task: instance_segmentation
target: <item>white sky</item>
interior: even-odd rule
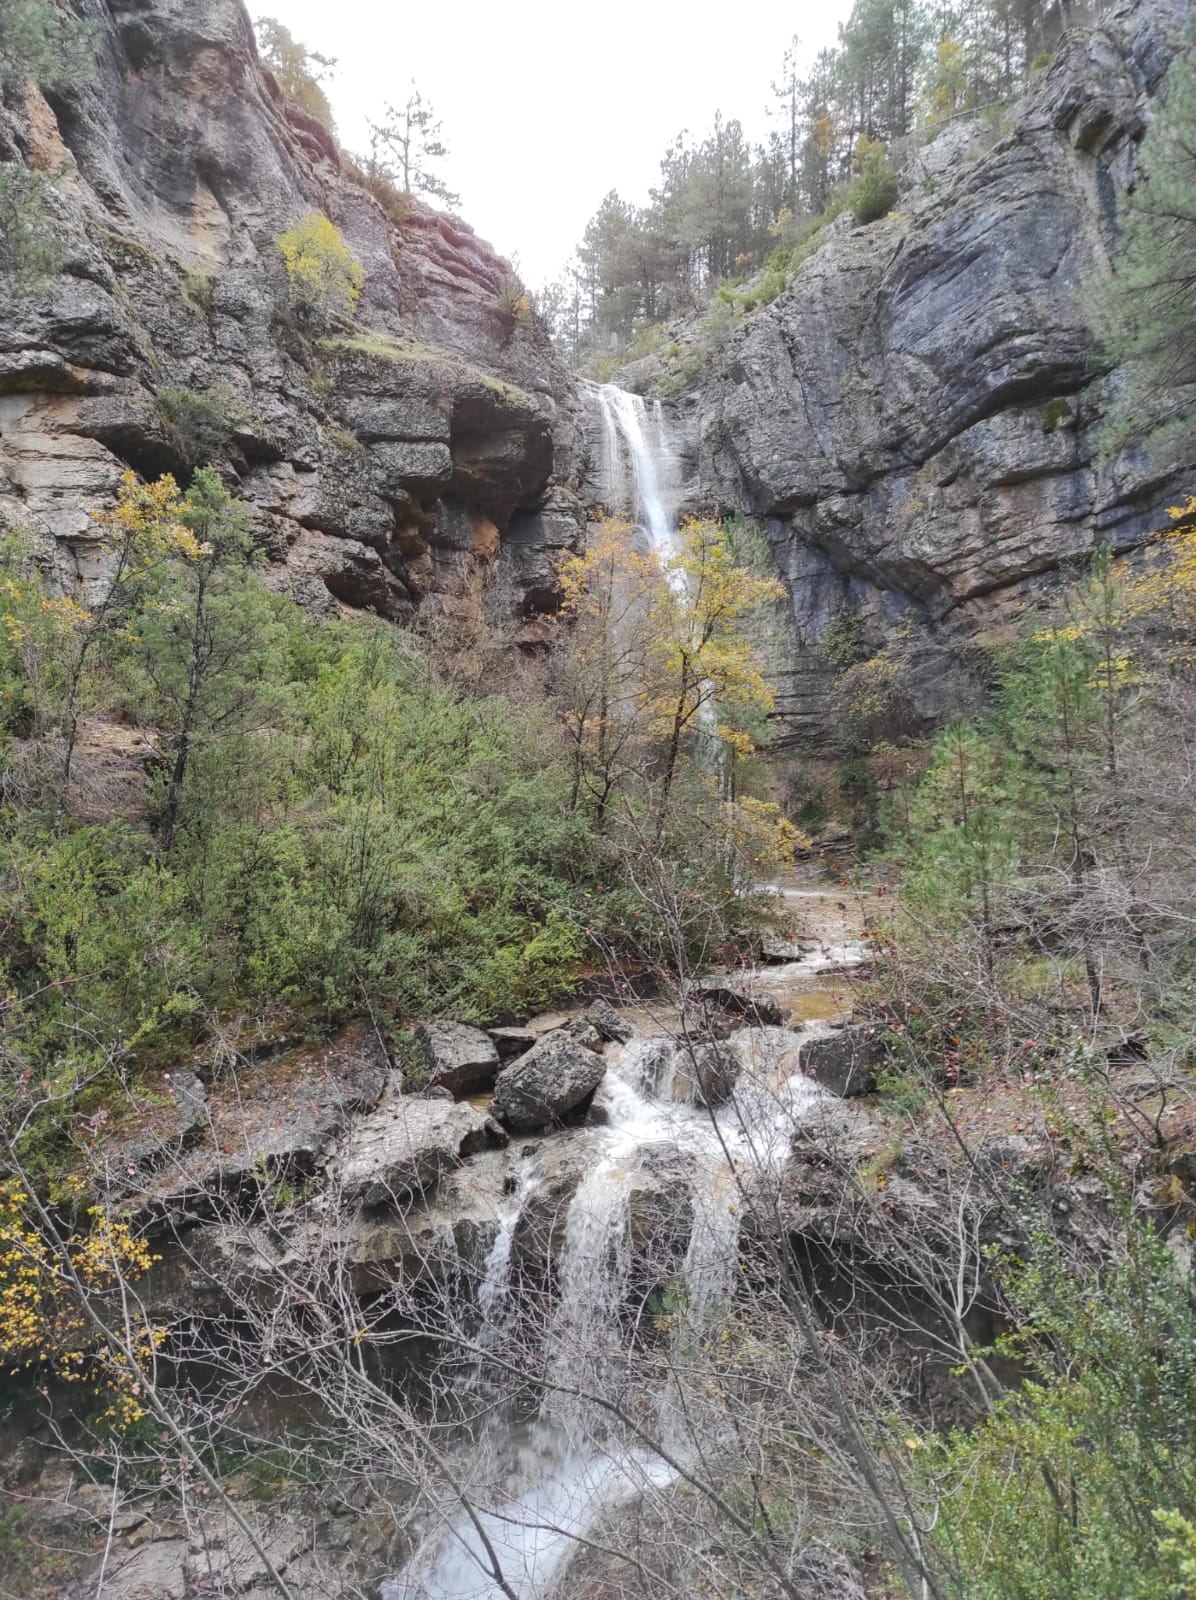
[[[720,108],[726,117],[738,116],[753,139],[767,134],[770,87],[795,32],[805,57],[834,42],[851,0],[797,0],[791,5],[772,0],[608,0],[582,8],[549,0],[417,0],[393,6],[364,0],[251,0],[254,16],[275,15],[310,49],[338,59],[328,89],[342,146],[362,152],[367,147],[366,120],[388,101],[403,103],[413,77],[442,120],[449,153],[443,176],[461,196],[460,214],[484,237],[516,262],[533,289],[557,275],[605,194],[613,188],[637,203],[646,200],[664,150],[682,128],[700,136]]]

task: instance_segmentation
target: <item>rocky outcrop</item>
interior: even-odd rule
[[[334,1182],[344,1205],[397,1206],[435,1186],[443,1173],[457,1165],[461,1158],[484,1148],[491,1136],[488,1116],[472,1106],[439,1099],[424,1100],[393,1093],[374,1112],[354,1122],[334,1167]]]
[[[687,497],[693,506],[760,517],[792,600],[792,635],[778,668],[780,737],[831,741],[837,728],[836,666],[820,649],[834,618],[849,613],[864,656],[895,640],[901,688],[887,720],[919,728],[970,703],[969,645],[1002,636],[1012,618],[1047,598],[1053,581],[1099,542],[1129,553],[1165,521],[1164,508],[1194,480],[1196,447],[1190,439],[1152,455],[1131,448],[1101,460],[1097,440],[1119,377],[1101,374],[1084,297],[1116,237],[1116,198],[1130,184],[1150,99],[1166,71],[1187,7],[1182,0],[1120,0],[1093,25],[1066,35],[1053,62],[1000,121],[957,125],[913,157],[894,214],[862,228],[842,214],[780,298],[745,319],[725,341],[700,385],[673,413],[688,463]],[[661,373],[657,358],[621,374],[623,382],[649,390]]]
[[[463,223],[412,204],[398,227],[352,179],[326,132],[290,103],[258,63],[250,22],[238,0],[119,0],[98,11],[94,78],[48,103],[33,89],[23,107],[0,108],[0,156],[60,176],[52,200],[67,252],[60,272],[7,305],[0,329],[0,526],[19,525],[35,537],[63,587],[88,587],[103,571],[88,512],[108,501],[122,469],[185,474],[193,454],[162,393],[189,389],[213,404],[224,472],[255,509],[258,536],[273,565],[274,582],[317,608],[364,607],[401,619],[427,600],[453,615],[469,607],[475,573],[502,564],[516,609],[532,611],[555,602],[552,556],[576,542],[581,524],[573,486],[577,436],[572,385],[536,321],[505,310],[513,270]],[[355,323],[312,329],[293,318],[276,236],[313,210],[331,217],[367,274]]]

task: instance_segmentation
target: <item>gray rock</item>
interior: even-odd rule
[[[749,982],[726,975],[692,984],[687,991],[685,1003],[687,1012],[708,1024],[714,1031],[745,1026],[780,1026],[784,1020],[784,1010],[775,998],[766,994],[754,992]]]
[[[504,1027],[488,1028],[487,1032],[494,1043],[501,1059],[505,1061],[523,1054],[535,1044],[540,1035],[526,1028],[512,1027]]]
[[[801,1600],[868,1600],[867,1593],[858,1575],[846,1558],[818,1540],[811,1540],[803,1549],[789,1572],[789,1578]],[[786,1593],[778,1584],[764,1590],[768,1600],[786,1600]]]
[[[471,1093],[488,1087],[494,1082],[499,1066],[499,1052],[493,1039],[481,1029],[458,1023],[437,1021],[419,1025],[414,1031],[428,1067],[430,1085],[447,1089],[455,1095]]]
[[[589,1006],[587,1010],[585,1020],[595,1028],[604,1041],[625,1044],[635,1035],[635,1027],[608,1001],[600,999]]]
[[[259,509],[257,536],[271,563],[271,581],[317,611],[341,604],[406,619],[427,598],[463,594],[470,571],[423,560],[413,531],[432,528],[445,493],[487,534],[467,545],[468,561],[498,565],[512,523],[525,564],[505,563],[517,611],[542,611],[549,553],[578,545],[585,519],[574,491],[580,478],[580,408],[573,382],[537,320],[513,329],[500,313],[509,266],[463,223],[413,204],[400,236],[375,201],[351,181],[329,136],[261,71],[248,18],[237,0],[196,0],[196,4],[117,6],[98,13],[94,77],[74,91],[62,121],[36,91],[0,107],[0,151],[23,153],[36,168],[72,173],[54,194],[68,252],[67,267],[0,317],[0,527],[21,524],[51,553],[60,584],[92,594],[104,575],[88,513],[107,504],[126,465],[148,476],[186,467],[179,440],[163,427],[154,396],[164,384],[212,393],[219,383],[236,397],[220,467]],[[309,330],[301,337],[292,325],[276,236],[313,209],[327,213],[366,272],[355,330]]]
[[[875,1087],[875,1070],[884,1058],[883,1032],[880,1028],[867,1025],[857,1025],[803,1041],[801,1048],[801,1065],[806,1074],[831,1093],[844,1097],[870,1093]]]
[[[833,742],[839,733],[843,692],[818,645],[844,606],[858,613],[868,654],[901,635],[896,654],[901,671],[887,722],[914,731],[978,702],[984,677],[969,651],[1047,596],[1079,556],[1106,542],[1118,553],[1137,550],[1196,473],[1196,435],[1147,455],[1133,445],[1102,462],[1096,442],[1118,379],[1101,374],[1086,306],[1086,284],[1108,257],[1118,196],[1133,180],[1141,130],[1164,66],[1176,47],[1184,8],[1172,0],[1124,0],[1103,9],[1091,27],[1070,29],[1050,70],[1036,76],[999,137],[980,123],[958,123],[918,155],[892,218],[858,229],[845,214],[830,227],[787,291],[734,329],[675,421],[683,458],[692,462],[684,498],[693,508],[735,510],[763,518],[772,554],[792,596],[795,625],[778,665],[778,729],[790,740]]]
[[[487,1142],[487,1113],[468,1104],[425,1100],[393,1093],[373,1112],[352,1122],[337,1158],[330,1178],[346,1204],[403,1206],[419,1194],[435,1186],[442,1174],[458,1165],[463,1158],[484,1148]]]
[[[601,1057],[562,1031],[544,1037],[529,1051],[498,1073],[492,1105],[493,1114],[515,1132],[527,1132],[548,1126],[585,1103],[594,1092],[604,1075],[605,1065]]]
[[[674,1089],[676,1096],[707,1108],[713,1108],[724,1103],[730,1096],[743,1068],[743,1059],[729,1044],[711,1041],[699,1043],[681,1043],[676,1046]]]

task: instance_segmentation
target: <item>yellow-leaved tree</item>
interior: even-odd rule
[[[290,303],[300,317],[308,323],[323,325],[338,317],[350,317],[355,309],[365,280],[364,269],[345,243],[339,231],[329,218],[319,212],[312,212],[278,237],[276,243],[286,267]]]
[[[643,695],[649,735],[660,747],[660,777],[656,808],[656,835],[662,837],[672,790],[687,735],[701,728],[726,747],[732,761],[750,754],[754,745],[747,725],[772,709],[774,696],[763,670],[756,624],[760,616],[784,596],[783,585],[742,562],[722,524],[692,518],[682,525],[675,550],[664,562],[664,582],[653,591],[649,631],[651,646]]]
[[[645,678],[651,656],[654,615],[665,577],[655,559],[636,546],[633,526],[624,520],[602,518],[589,538],[585,554],[568,558],[559,569],[563,598],[560,615],[569,624],[568,647],[560,659],[555,686],[572,757],[571,807],[575,810],[586,800],[591,804],[600,830],[605,826],[608,808],[624,777],[641,770],[647,731],[644,718]]]
[[[86,1231],[60,1239],[50,1239],[41,1224],[31,1195],[14,1180],[0,1184],[0,1365],[12,1372],[40,1369],[67,1383],[88,1383],[106,1403],[102,1421],[123,1430],[142,1419],[144,1370],[163,1341],[164,1331],[115,1311],[125,1287],[146,1273],[156,1259],[143,1239],[136,1237],[125,1222],[112,1220],[99,1205],[86,1211]],[[122,1327],[122,1337],[105,1337],[107,1324]]]

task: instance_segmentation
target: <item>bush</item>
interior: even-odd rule
[[[47,89],[66,89],[90,76],[93,66],[93,29],[45,0],[0,0],[0,93],[32,81]]]
[[[35,288],[43,279],[57,270],[64,257],[63,245],[46,203],[51,184],[48,177],[15,162],[0,163],[0,275],[17,293]]]
[[[350,317],[355,309],[365,280],[364,270],[347,246],[335,225],[323,213],[313,212],[275,240],[287,270],[289,302],[304,321],[321,326],[339,317]]]
[[[227,384],[217,384],[207,391],[198,391],[184,387],[164,386],[155,394],[155,403],[164,431],[181,458],[192,468],[213,462],[220,456],[235,429],[244,419],[244,412],[235,393]]]
[[[899,193],[897,176],[889,161],[883,146],[877,141],[862,139],[858,147],[856,162],[859,174],[848,189],[847,202],[857,224],[867,224],[888,214],[894,207]]]

